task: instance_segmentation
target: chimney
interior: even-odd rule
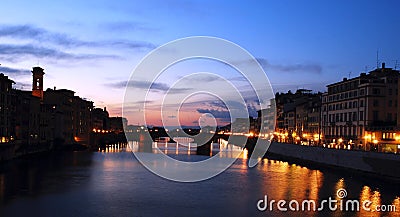
[[[382,69],[385,69],[385,62],[382,62]]]

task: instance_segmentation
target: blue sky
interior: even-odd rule
[[[3,0],[0,9],[0,55],[1,71],[16,81],[16,88],[30,89],[31,77],[30,68],[38,64],[46,69],[45,88],[57,87],[74,90],[78,96],[90,99],[99,107],[107,106],[112,115],[121,115],[121,106],[124,94],[123,84],[128,80],[133,69],[146,54],[158,46],[179,38],[198,35],[220,37],[231,41],[241,46],[257,58],[265,70],[275,92],[305,88],[321,91],[325,91],[325,85],[349,76],[354,77],[366,69],[371,70],[376,67],[376,52],[379,51],[379,62],[385,61],[388,67],[395,67],[396,59],[400,63],[400,28],[399,1],[194,1],[42,1]],[[176,73],[160,82],[167,86],[185,70],[184,64]],[[203,104],[200,110],[195,110],[199,116],[206,109],[218,111],[224,107],[212,107]],[[184,123],[190,123],[189,119]]]

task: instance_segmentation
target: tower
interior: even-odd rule
[[[33,67],[32,73],[33,77],[32,91],[32,95],[40,98],[42,102],[43,98],[43,81],[44,69],[40,67],[36,66],[38,67]]]

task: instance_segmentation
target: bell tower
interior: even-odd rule
[[[32,73],[33,77],[32,91],[32,95],[38,97],[43,101],[43,81],[44,69],[38,66],[37,67],[33,67]]]

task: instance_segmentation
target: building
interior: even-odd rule
[[[328,91],[323,94],[322,111],[321,117],[322,121],[322,130],[325,137],[324,140],[327,145],[336,146],[343,148],[354,148],[368,150],[394,152],[398,151],[398,143],[400,139],[400,131],[399,133],[400,120],[398,120],[399,110],[398,104],[399,100],[399,96],[398,92],[399,86],[399,71],[387,68],[383,62],[381,67],[367,73],[361,73],[360,76],[350,79],[345,78],[339,82],[327,85]]]
[[[52,117],[54,122],[54,140],[56,145],[67,144],[74,144],[74,125],[73,112],[74,112],[73,108],[74,92],[70,90],[62,89],[59,90],[55,89],[47,89],[44,93],[44,97],[43,104],[47,107],[53,108],[53,113]]]
[[[90,134],[93,128],[92,119],[93,102],[83,99],[78,96],[75,96],[75,92],[67,89],[55,89],[47,89],[44,93],[43,107],[44,105],[47,112],[52,112],[48,115],[53,118],[54,124],[53,123],[54,131],[54,139],[59,143],[72,144],[77,142],[83,144],[89,144],[90,138]]]
[[[27,152],[31,152],[37,149],[41,149],[46,142],[46,137],[41,137],[41,128],[40,126],[42,114],[41,113],[41,109],[40,98],[32,95],[31,91],[14,90],[14,94],[13,103],[15,108],[15,112],[12,117],[15,129],[14,133],[17,154],[22,154]]]
[[[231,133],[234,134],[243,134],[252,136],[256,135],[259,131],[257,128],[259,124],[258,123],[258,119],[256,118],[250,117],[248,118],[236,118],[234,122],[231,125]]]
[[[109,119],[110,127],[110,131],[117,133],[123,133],[127,126],[128,120],[126,118],[122,117],[110,117]]]
[[[74,140],[79,143],[84,144],[89,144],[90,142],[90,132],[91,134],[93,128],[92,117],[92,111],[94,108],[93,102],[79,97],[80,96],[74,96],[73,101],[73,120]]]
[[[275,139],[280,142],[299,143],[310,145],[314,145],[319,144],[321,136],[320,127],[320,119],[321,93],[314,93],[310,90],[302,89],[298,89],[294,94],[290,91],[287,93],[277,93],[275,98],[276,102],[276,109],[277,117],[275,133]]]
[[[93,131],[100,132],[104,130],[109,130],[110,129],[110,125],[109,114],[105,106],[104,109],[98,108],[94,108],[92,112],[92,125]]]
[[[33,77],[32,90],[32,95],[37,97],[40,98],[41,101],[43,101],[43,96],[44,98],[43,91],[43,77],[45,73],[44,74],[44,69],[38,66],[37,67],[33,67],[32,73]]]
[[[257,134],[262,138],[269,138],[272,136],[275,131],[277,118],[276,113],[276,106],[275,99],[270,99],[270,104],[268,108],[257,111],[258,113],[258,117],[257,121],[258,123],[256,129],[257,129],[256,134]]]
[[[12,85],[16,83],[14,81],[10,79],[2,73],[0,75],[0,143],[7,143],[11,140],[13,139],[14,129],[11,118],[12,118],[13,113],[13,103],[12,105],[13,92]]]

